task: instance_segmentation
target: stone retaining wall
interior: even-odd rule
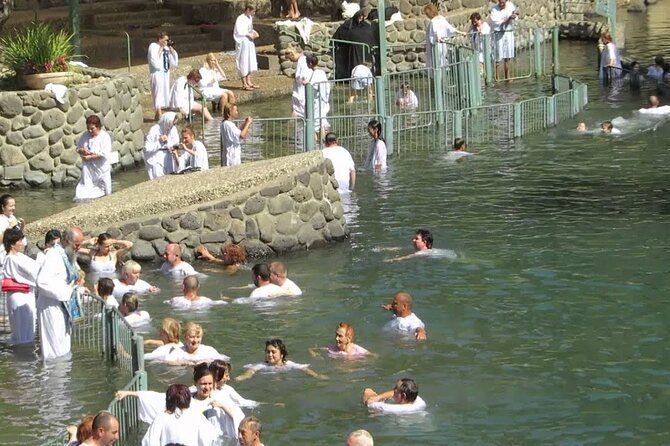
[[[41,240],[48,229],[79,225],[92,235],[105,231],[115,237],[133,241],[132,257],[137,260],[151,260],[160,258],[167,242],[180,243],[184,251],[184,259],[192,259],[194,248],[203,243],[214,253],[219,253],[222,244],[233,243],[244,245],[252,257],[264,257],[289,251],[317,248],[331,241],[343,240],[348,234],[331,162],[323,158],[320,150],[276,159],[259,161],[230,168],[225,167],[184,175],[167,176],[153,181],[148,181],[27,225],[29,240]]]
[[[404,21],[393,23],[386,28],[388,46],[397,48],[388,59],[388,72],[406,71],[425,67],[425,42],[428,20],[423,13],[423,8],[431,0],[401,0],[397,5],[403,16]],[[305,50],[319,55],[319,66],[327,72],[333,70],[333,61],[327,43],[335,31],[343,22],[314,23],[309,43],[305,44],[297,35],[295,28],[278,27],[279,38],[275,46],[280,58],[281,71],[291,78],[295,72],[294,63],[287,59],[285,52],[291,46],[299,46]],[[558,3],[554,0],[519,0],[514,2],[521,14],[520,25],[525,28],[550,27],[557,24],[557,13]],[[469,31],[470,22],[469,18],[472,13],[479,12],[486,21],[490,10],[494,4],[485,0],[451,0],[445,3],[449,10],[447,18],[454,26],[463,31]],[[529,42],[528,33],[517,33],[518,44],[524,46]],[[368,2],[372,7],[376,7],[376,0]]]
[[[30,186],[34,187],[59,186],[78,182],[82,158],[76,153],[76,143],[86,128],[85,120],[90,115],[97,114],[112,138],[114,151],[119,151],[120,166],[131,166],[142,159],[143,135],[141,128],[143,118],[140,100],[142,91],[139,81],[133,76],[126,74],[121,75],[97,69],[82,69],[84,83],[73,85],[68,90],[65,104],[58,103],[51,94],[44,91],[0,91],[0,186]]]

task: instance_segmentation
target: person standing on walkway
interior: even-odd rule
[[[601,35],[601,42],[603,46],[601,50],[600,63],[600,79],[606,80],[607,85],[613,79],[620,77],[622,73],[622,64],[619,51],[609,32],[606,32]]]
[[[241,140],[246,138],[253,120],[250,116],[246,117],[239,129],[232,120],[237,119],[239,115],[237,105],[228,104],[224,107],[223,114],[223,121],[220,130],[220,136],[222,155],[225,153],[226,159],[226,166],[232,166],[241,164]]]
[[[504,71],[504,79],[511,79],[510,68],[511,61],[515,56],[515,49],[514,22],[518,17],[515,4],[508,0],[498,0],[498,4],[492,8],[490,18],[494,32],[494,44],[496,67],[496,76],[498,76],[498,67],[500,62],[503,61]]]
[[[292,92],[292,116],[297,117],[305,117],[305,86],[312,75],[312,70],[308,68],[305,54],[298,49],[300,48],[291,47],[286,52],[287,56],[291,61],[296,63],[293,87]]]
[[[260,87],[251,81],[251,73],[258,70],[256,55],[256,50],[254,40],[258,38],[259,34],[253,29],[253,24],[252,19],[255,13],[255,8],[251,5],[246,5],[243,13],[237,17],[235,24],[233,36],[236,43],[236,63],[238,71],[242,77],[243,87],[244,90],[252,90]]]
[[[60,245],[56,245],[45,255],[45,262],[37,276],[37,308],[40,336],[41,352],[44,360],[48,360],[69,355],[71,351],[71,321],[66,306],[72,298],[78,276],[78,266],[76,262],[76,254],[85,239],[80,227],[74,227],[64,233]]]
[[[154,107],[156,121],[160,118],[163,108],[169,106],[170,96],[170,68],[178,66],[178,55],[172,44],[172,42],[166,32],[161,32],[158,36],[157,42],[151,43],[148,49],[148,61],[152,96]]]

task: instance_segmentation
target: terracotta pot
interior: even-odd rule
[[[52,73],[41,73],[19,76],[20,84],[27,89],[36,90],[42,90],[48,83],[64,84],[71,80],[73,73],[71,72],[56,72]]]

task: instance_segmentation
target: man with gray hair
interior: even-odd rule
[[[60,242],[47,252],[44,263],[38,274],[37,281],[37,308],[40,336],[40,346],[43,359],[47,360],[70,355],[71,349],[71,320],[68,310],[68,306],[75,290],[75,283],[78,279],[79,269],[76,260],[76,254],[84,240],[83,231],[78,227],[73,227],[69,230],[64,232]]]
[[[350,433],[348,437],[346,445],[349,446],[374,446],[374,441],[372,436],[367,430],[360,429]]]

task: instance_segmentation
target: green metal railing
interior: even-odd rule
[[[133,442],[130,440],[137,438],[137,432],[141,422],[139,416],[139,398],[125,398],[120,400],[114,399],[109,405],[107,410],[116,416],[119,421],[120,444],[139,444],[139,441]],[[147,375],[144,369],[136,372],[130,382],[121,390],[128,391],[140,391],[147,390]]]
[[[306,130],[305,119],[298,117],[288,117],[284,118],[262,118],[254,119],[247,135],[241,142],[242,157],[244,162],[281,157],[290,155],[304,151],[305,145]],[[225,166],[225,154],[221,154],[221,163]],[[234,125],[238,126],[244,121],[236,120]]]
[[[454,112],[450,110],[443,110],[441,111],[425,111],[413,113],[407,113],[397,114],[392,117],[393,141],[396,153],[400,154],[410,152],[423,152],[429,149],[449,148],[455,136],[454,131]]]
[[[94,351],[105,357],[109,363],[129,372],[130,380],[123,390],[147,390],[147,377],[144,367],[144,361],[143,338],[135,333],[131,326],[127,323],[117,308],[108,308],[102,299],[97,296],[81,296],[82,317],[74,322],[72,332],[72,343],[75,350],[81,348],[87,352]],[[127,438],[139,426],[139,420],[137,413],[137,398],[127,398],[121,401],[115,400],[110,403],[107,409],[119,418],[121,438]],[[63,446],[67,441],[68,437],[67,433],[60,433],[54,438],[41,445],[44,446]],[[134,444],[133,442],[125,443],[122,440],[121,444]]]

